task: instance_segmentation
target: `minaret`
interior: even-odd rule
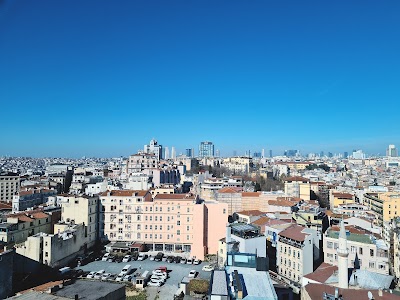
[[[348,288],[348,257],[349,253],[347,247],[347,240],[345,227],[344,225],[344,221],[342,220],[340,224],[339,243],[339,247],[337,248],[338,262],[338,268],[339,282],[338,287],[341,288]]]

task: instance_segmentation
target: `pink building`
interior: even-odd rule
[[[104,224],[104,229],[101,233],[104,239],[112,241],[119,241],[144,243],[149,250],[168,252],[177,252],[203,259],[205,254],[216,254],[218,249],[218,240],[225,236],[225,225],[228,219],[228,209],[227,204],[214,202],[202,202],[192,194],[158,194],[153,199],[149,191],[122,190],[118,191],[105,192],[100,195],[102,208],[100,221]]]

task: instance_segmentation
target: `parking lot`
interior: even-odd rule
[[[176,292],[183,277],[187,277],[190,270],[197,270],[197,278],[210,280],[211,272],[202,271],[202,267],[208,263],[203,262],[198,265],[174,263],[169,263],[165,261],[160,261],[160,262],[149,260],[148,258],[142,261],[135,261],[116,263],[118,262],[94,261],[82,266],[78,267],[84,271],[98,271],[104,269],[106,273],[119,274],[124,266],[128,264],[131,265],[134,270],[132,274],[138,271],[142,273],[147,270],[151,273],[155,269],[161,266],[167,267],[169,276],[165,284],[160,287],[146,287],[149,299],[153,300],[158,292],[162,293],[164,299],[173,299],[174,292]]]

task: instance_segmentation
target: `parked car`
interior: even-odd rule
[[[114,255],[109,255],[107,259],[108,262],[115,262],[116,258]]]
[[[193,258],[188,258],[186,263],[189,264],[193,264]]]
[[[86,278],[92,278],[90,279],[94,278],[94,277],[96,273],[97,272],[92,271],[90,272],[88,273],[90,274],[87,274]]]
[[[162,252],[158,252],[155,257],[154,260],[157,261],[161,261],[163,259],[164,255]]]
[[[157,287],[161,286],[163,282],[159,280],[155,279],[150,279],[150,280],[147,284],[148,286],[152,286]]]
[[[133,271],[132,266],[128,264],[129,265],[127,265],[121,270],[120,275],[124,275],[124,276],[129,274]]]
[[[105,272],[106,271],[102,269],[102,270],[97,271],[93,278],[96,279],[101,279],[101,278]]]
[[[175,264],[176,263],[180,263],[181,261],[181,257],[180,256],[176,256],[174,259]]]
[[[163,284],[166,280],[166,278],[161,276],[155,275],[153,274],[150,279],[151,281],[151,279],[163,282]]]
[[[149,255],[149,260],[154,261],[155,260],[155,256],[153,255]]]
[[[142,261],[146,259],[148,256],[146,254],[140,253],[142,254],[139,254],[137,259],[138,261]]]
[[[132,260],[136,260],[134,261],[138,260],[139,253],[136,251],[131,254]]]
[[[186,258],[182,258],[180,262],[182,264],[186,264],[187,260]]]
[[[132,281],[133,277],[132,275],[125,275],[123,279],[124,282],[128,282]]]
[[[101,280],[110,280],[110,278],[112,274],[110,273],[105,273],[101,276]]]
[[[115,259],[116,264],[117,263],[121,263],[123,261],[123,257],[119,256],[118,255]]]
[[[115,278],[115,281],[120,282],[122,281],[125,276],[126,275],[121,274],[123,275],[120,274],[116,276],[118,277]]]
[[[193,264],[198,265],[201,263],[201,260],[200,260],[196,258],[193,262]]]
[[[208,271],[209,272],[214,270],[214,266],[210,265],[206,265],[202,267],[203,272],[204,271]]]
[[[188,277],[191,278],[195,278],[197,274],[197,271],[195,270],[191,270],[189,273]]]
[[[167,273],[160,270],[153,270],[152,274],[156,276],[161,277],[166,279],[168,275],[167,274]]]
[[[131,261],[132,257],[131,255],[125,255],[122,260],[122,262],[127,262]]]
[[[101,260],[103,261],[107,261],[107,260],[111,254],[109,253],[105,253],[102,258]]]
[[[168,256],[166,259],[167,262],[169,263],[173,263],[175,259],[175,257],[173,256]]]

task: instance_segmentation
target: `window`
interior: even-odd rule
[[[162,230],[162,225],[160,225],[160,230]]]
[[[351,246],[351,253],[356,253],[356,247],[355,246]]]
[[[187,235],[187,240],[189,240],[189,235]]]
[[[333,242],[329,242],[328,240],[327,244],[327,248],[333,248]]]
[[[123,232],[122,228],[119,228],[118,231],[118,233],[122,234],[122,230]]]
[[[139,215],[137,215],[137,221],[141,221],[141,216]]]
[[[187,217],[187,222],[189,222],[190,221],[190,217]]]
[[[148,221],[148,216],[145,216],[145,221]]]
[[[147,230],[148,229],[148,225],[145,225],[145,230]]]
[[[226,214],[226,209],[223,209],[223,214]]]
[[[147,234],[145,234],[145,239],[147,239]]]
[[[188,206],[187,211],[188,212],[190,212],[190,208]]]
[[[156,217],[155,215],[155,221],[159,220],[158,219],[157,215]]]
[[[180,235],[180,230],[177,230],[177,235]]]
[[[180,221],[178,219],[177,224],[178,225],[180,225]]]
[[[157,230],[157,225],[156,226],[155,224],[154,229]]]
[[[375,263],[373,262],[369,262],[369,268],[375,268]]]
[[[141,224],[137,224],[137,230],[141,230]]]
[[[374,250],[372,249],[370,249],[370,256],[373,257],[374,255]]]
[[[152,220],[152,216],[151,215],[149,219],[150,219],[151,222]]]
[[[363,248],[361,246],[359,249],[359,254],[362,255],[363,253]]]
[[[137,233],[137,238],[140,239],[141,238],[141,234],[139,233]]]
[[[45,252],[45,257],[48,257],[48,252]]]
[[[191,230],[190,229],[189,225],[188,227],[187,225],[187,231]]]
[[[162,216],[160,216],[160,223],[162,220]]]

